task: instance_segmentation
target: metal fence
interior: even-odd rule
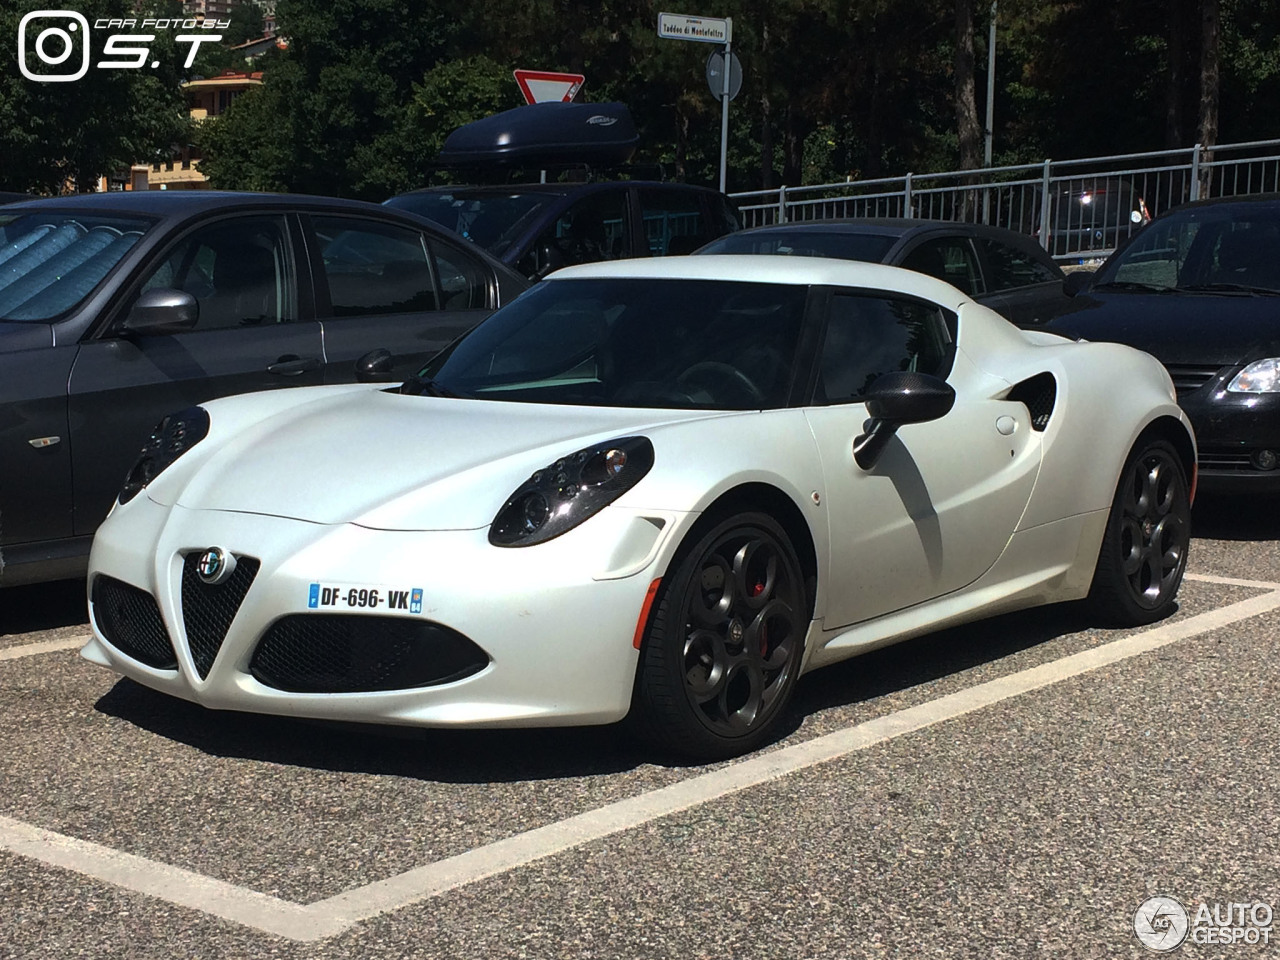
[[[1073,160],[1046,160],[1041,163],[806,186],[732,194],[747,226],[837,218],[903,217],[987,223],[1032,235],[1058,259],[1102,258],[1153,216],[1181,203],[1199,199],[1280,191],[1280,140],[1261,141]]]

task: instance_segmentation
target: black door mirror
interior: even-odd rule
[[[1063,282],[1063,293],[1069,297],[1074,297],[1088,289],[1093,279],[1093,272],[1088,270],[1080,270],[1068,273]]]
[[[198,322],[199,303],[190,293],[170,288],[156,288],[144,292],[138,298],[123,324],[124,332],[143,334],[164,334],[180,332],[194,328]]]
[[[376,348],[360,357],[355,363],[355,377],[357,382],[366,383],[389,382],[393,380],[393,358],[391,352],[385,348]]]
[[[896,430],[902,425],[936,420],[946,415],[954,405],[955,397],[954,389],[938,377],[911,371],[886,373],[877,378],[865,392],[864,399],[872,418],[864,424],[864,433],[854,440],[854,458],[859,467],[865,470],[872,469]]]

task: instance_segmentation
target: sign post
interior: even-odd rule
[[[723,193],[726,189],[728,125],[729,102],[736,90],[731,91],[731,79],[733,58],[731,54],[732,18],[705,18],[666,13],[660,13],[658,20],[658,34],[660,38],[722,44],[725,67],[722,71],[722,81],[719,93],[722,104],[721,139],[719,189]]]

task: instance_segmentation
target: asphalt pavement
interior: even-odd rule
[[[658,763],[614,729],[466,732],[380,730],[212,712],[158,695],[77,658],[74,646],[86,632],[82,582],[0,592],[0,958],[497,957],[703,958],[1155,957],[1135,936],[1135,913],[1150,896],[1175,897],[1189,912],[1181,957],[1245,957],[1276,952],[1268,925],[1194,923],[1199,908],[1280,906],[1280,802],[1275,793],[1280,712],[1280,515],[1271,504],[1222,499],[1197,505],[1190,570],[1175,617],[1145,630],[1098,630],[1073,605],[1029,611],[924,637],[811,674],[801,682],[778,741],[752,757],[703,767]]]

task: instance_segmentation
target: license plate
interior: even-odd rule
[[[313,582],[309,586],[307,607],[312,609],[368,610],[418,614],[422,613],[423,593],[422,588],[401,588],[382,585]]]

